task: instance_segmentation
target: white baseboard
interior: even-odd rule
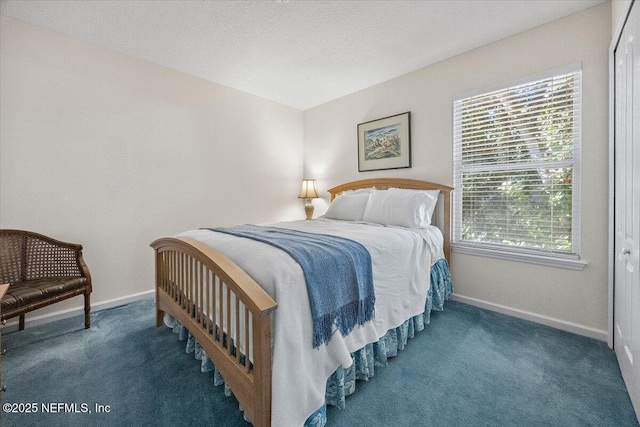
[[[517,309],[502,305],[474,298],[461,295],[454,293],[452,299],[459,302],[523,319],[565,331],[607,342],[608,334],[606,330],[601,330],[570,322],[550,317],[535,313]]]
[[[75,316],[84,315],[84,306],[63,310],[38,316],[25,318],[25,328],[36,326]],[[91,305],[91,313],[120,306],[144,299],[151,299],[155,297],[155,290],[150,290],[131,295],[97,303]],[[6,326],[2,327],[2,333],[14,332],[18,330],[18,316],[8,322]]]

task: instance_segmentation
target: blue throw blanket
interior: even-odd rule
[[[373,319],[375,299],[372,275],[371,256],[365,247],[359,243],[345,238],[274,227],[250,225],[244,225],[228,228],[209,228],[209,230],[247,238],[269,244],[284,251],[300,264],[305,276],[313,321],[313,346],[316,347],[329,341],[335,326],[344,336],[353,330],[356,324],[361,325]]]

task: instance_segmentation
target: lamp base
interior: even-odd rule
[[[313,218],[314,206],[311,198],[307,198],[306,200],[305,207],[306,220],[310,220]]]

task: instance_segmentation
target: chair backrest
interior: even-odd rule
[[[75,277],[83,275],[79,261],[79,254],[82,249],[80,245],[69,244],[55,240],[39,234],[20,230],[0,230],[0,283],[12,283],[50,277]]]
[[[0,233],[0,283],[7,283],[11,284],[17,282],[25,280],[25,269],[26,258],[24,257],[25,249],[25,235],[5,233]]]

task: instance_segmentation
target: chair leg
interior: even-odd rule
[[[90,328],[90,293],[85,293],[84,296],[84,302],[85,322],[85,329],[86,329]]]
[[[24,330],[25,326],[25,314],[21,314],[19,317],[19,330]]]

